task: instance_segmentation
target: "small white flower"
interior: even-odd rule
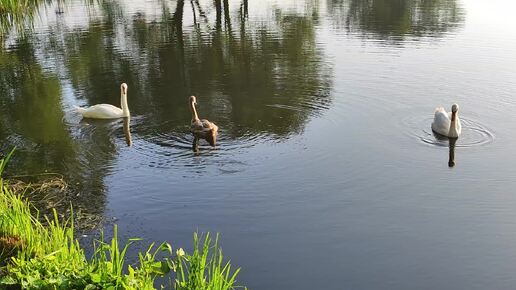
[[[176,250],[176,253],[178,257],[181,257],[185,255],[185,253],[183,249],[181,248],[180,248]]]

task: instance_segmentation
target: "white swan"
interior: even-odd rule
[[[117,107],[110,104],[99,104],[91,106],[86,108],[76,107],[76,109],[84,118],[105,119],[113,119],[118,118],[129,117],[130,114],[127,102],[127,84],[122,82],[121,87],[121,109]]]
[[[431,127],[433,131],[441,135],[451,138],[456,138],[460,136],[461,132],[461,122],[458,115],[459,106],[453,103],[452,108],[450,113],[447,113],[443,107],[438,107],[435,111],[434,120]]]

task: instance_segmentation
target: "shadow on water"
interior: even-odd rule
[[[199,152],[199,138],[198,138],[194,136],[192,144],[192,149],[194,153],[198,154]]]
[[[5,51],[0,51],[0,96],[0,149],[4,152],[16,146],[17,150],[8,167],[9,175],[37,175],[43,173],[59,173],[64,175],[70,191],[66,197],[74,203],[74,211],[102,215],[105,206],[104,185],[103,180],[108,171],[102,170],[107,162],[114,157],[112,147],[106,146],[89,138],[81,138],[79,134],[69,134],[75,129],[68,126],[63,121],[65,114],[61,102],[62,86],[57,75],[44,69],[38,60],[36,47],[26,37],[17,41],[16,49]],[[103,161],[91,152],[103,152]],[[79,194],[83,192],[88,194]]]
[[[16,145],[19,149],[14,167],[31,172],[47,170],[66,173],[79,191],[99,196],[99,205],[104,203],[104,178],[113,171],[118,153],[119,123],[102,125],[76,122],[64,112],[73,105],[90,105],[100,103],[118,104],[117,84],[125,81],[131,85],[132,93],[128,99],[131,112],[140,117],[131,128],[129,118],[122,124],[126,144],[139,154],[141,165],[191,168],[191,157],[185,150],[199,152],[199,147],[187,131],[189,112],[185,100],[188,95],[196,95],[203,99],[203,115],[221,127],[220,149],[202,157],[213,158],[213,164],[219,164],[225,160],[234,160],[231,153],[265,142],[280,142],[302,132],[309,121],[331,106],[332,66],[325,61],[324,52],[316,37],[317,26],[320,22],[320,4],[306,5],[303,12],[275,8],[270,13],[254,15],[247,0],[241,0],[237,6],[227,1],[180,1],[158,4],[159,21],[144,12],[128,12],[129,7],[122,1],[108,1],[95,4],[86,0],[88,13],[82,29],[69,28],[64,20],[71,7],[42,8],[39,13],[52,13],[56,9],[63,12],[56,24],[48,24],[43,34],[27,32],[19,35],[0,51],[0,134],[2,151]],[[409,35],[414,36],[439,36],[456,27],[463,20],[460,6],[453,0],[417,1],[335,1],[326,2],[329,13],[336,19],[344,19],[349,31],[358,30],[365,34],[372,33],[387,38]],[[3,27],[13,26],[1,19]],[[96,206],[100,213],[104,206]]]
[[[220,150],[208,150],[202,165],[216,164],[236,162],[231,153],[264,142],[277,142],[301,133],[310,119],[327,109],[331,102],[332,68],[324,59],[324,51],[316,41],[317,9],[300,13],[276,9],[270,14],[252,18],[247,0],[242,1],[238,7],[225,1],[181,1],[159,6],[161,21],[148,20],[146,13],[128,13],[122,2],[110,1],[88,7],[89,14],[82,29],[67,27],[65,19],[70,7],[55,7],[61,11],[56,24],[48,24],[43,33],[32,31],[33,25],[23,33],[16,34],[0,51],[0,147],[3,152],[17,145],[18,150],[10,169],[27,173],[46,171],[64,173],[77,195],[73,205],[101,214],[105,207],[105,177],[116,171],[116,160],[120,153],[120,127],[124,130],[125,142],[143,165],[162,164],[192,168],[192,159],[184,152],[191,149],[192,140],[186,129],[190,113],[185,101],[187,96],[195,94],[203,100],[203,115],[221,126]],[[139,119],[131,126],[131,120],[102,123],[90,120],[80,121],[68,111],[73,105],[85,106],[101,103],[119,104],[117,84],[125,81],[130,84],[132,93],[128,99],[131,110]],[[55,14],[54,10],[40,5],[39,13]],[[163,156],[175,156],[178,160],[164,159]]]
[[[449,143],[449,157],[448,166],[450,167],[454,167],[455,165],[455,146],[457,139],[458,138],[450,138]]]
[[[189,112],[183,98],[193,93],[203,99],[203,110],[208,118],[214,119],[234,137],[263,132],[279,137],[302,132],[304,124],[315,114],[328,107],[331,81],[331,68],[324,62],[315,38],[315,20],[310,16],[286,14],[276,10],[268,25],[250,23],[244,16],[246,12],[238,10],[231,14],[227,3],[216,7],[218,13],[208,15],[203,11],[212,9],[208,3],[204,8],[196,1],[191,2],[177,1],[173,11],[163,6],[162,16],[165,20],[161,22],[149,22],[144,14],[128,19],[129,25],[119,25],[115,19],[108,21],[91,20],[88,31],[66,33],[63,41],[51,39],[56,48],[55,53],[65,51],[65,55],[54,55],[63,58],[65,71],[80,99],[89,104],[115,101],[112,95],[106,100],[106,93],[113,81],[128,80],[135,94],[129,98],[130,108],[152,121],[147,123],[147,131],[158,130],[167,123],[184,123]],[[119,6],[113,1],[102,6],[105,15],[118,15]],[[182,17],[188,13],[194,15],[194,23],[190,23]],[[219,25],[224,20],[225,26]]]
[[[132,139],[130,125],[130,117],[124,117],[123,120],[123,131],[125,136],[126,144],[129,146],[133,145],[132,144]]]
[[[402,42],[407,38],[416,40],[420,37],[441,37],[461,26],[464,21],[464,12],[461,4],[455,0],[418,0],[414,1],[408,0],[327,0],[329,14],[332,14],[334,25],[340,28],[345,28],[348,32],[359,34],[366,38],[382,39],[394,44]]]
[[[160,22],[149,21],[143,13],[125,20],[129,25],[120,25],[116,20],[104,21],[92,20],[89,24],[90,29],[79,34],[72,32],[66,34],[63,42],[51,40],[65,47],[53,51],[67,51],[62,56],[64,63],[63,70],[71,80],[78,99],[86,104],[105,102],[116,103],[115,95],[106,92],[112,91],[111,83],[125,81],[131,85],[132,92],[128,102],[131,110],[145,119],[132,128],[140,143],[134,148],[150,159],[162,159],[161,151],[183,156],[185,144],[183,137],[190,113],[185,101],[188,95],[197,95],[202,101],[203,117],[212,120],[221,127],[221,145],[225,148],[239,148],[265,141],[275,142],[303,132],[305,124],[312,118],[328,108],[330,103],[331,66],[323,61],[322,48],[317,44],[315,34],[316,17],[311,14],[303,15],[276,10],[267,21],[249,22],[246,2],[232,12],[226,0],[219,3],[178,1],[172,5],[162,7],[161,16],[164,20]],[[122,8],[115,2],[109,2],[102,6],[104,15],[124,15],[119,12]],[[181,162],[171,163],[180,166],[190,163],[187,159]],[[150,146],[141,142],[149,142],[157,146]],[[110,45],[105,45],[106,38]]]
[[[457,141],[460,138],[451,138],[441,135],[437,133],[432,130],[432,133],[434,137],[438,140],[438,142],[442,143],[448,141],[449,153],[448,165],[450,168],[455,166],[455,149]]]

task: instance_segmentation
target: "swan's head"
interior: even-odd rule
[[[190,98],[190,102],[194,104],[195,105],[197,105],[196,98],[195,96],[191,96]]]
[[[451,109],[453,113],[454,113],[458,112],[459,108],[459,105],[457,104],[453,104],[452,107],[452,109]]]
[[[124,95],[128,94],[127,93],[127,89],[128,87],[126,83],[122,83],[121,86],[121,93]]]

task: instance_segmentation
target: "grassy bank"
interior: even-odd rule
[[[8,157],[0,160],[0,289],[155,289],[156,279],[162,276],[162,281],[169,281],[167,285],[159,286],[180,289],[235,289],[236,277],[240,269],[232,270],[229,262],[224,263],[222,252],[218,246],[218,237],[213,240],[209,234],[201,237],[194,233],[194,242],[193,253],[189,254],[180,248],[174,251],[169,243],[163,243],[158,246],[151,244],[146,252],[138,253],[139,261],[133,266],[126,261],[126,256],[132,244],[141,239],[131,239],[123,246],[119,243],[116,224],[113,230],[113,237],[107,242],[103,236],[93,244],[94,254],[89,260],[74,235],[73,214],[67,221],[61,222],[55,210],[53,217],[40,217],[36,209],[19,193],[12,191],[1,176],[7,162]]]
[[[16,27],[21,30],[21,28],[28,20],[29,22],[33,19],[36,8],[45,1],[39,0],[0,0],[0,38],[5,34],[6,34],[10,31],[12,27]]]
[[[22,12],[28,8],[37,5],[41,2],[44,2],[40,0],[0,0],[0,13],[5,13]]]

